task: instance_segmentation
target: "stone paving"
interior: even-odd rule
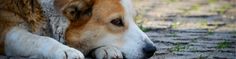
[[[236,49],[235,51],[236,43],[236,36],[234,32],[217,32],[209,33],[208,30],[203,30],[195,29],[193,30],[156,30],[148,32],[147,33],[154,42],[157,48],[157,50],[154,57],[150,58],[153,59],[195,59],[193,58],[200,59],[236,59]]]
[[[146,33],[151,39],[155,44],[157,48],[155,55],[151,58],[149,59],[236,59],[236,21],[235,17],[236,11],[236,0],[134,0],[135,2],[135,8],[137,9],[138,13],[138,19],[139,19],[143,20],[137,22],[141,22],[142,27],[145,28]],[[210,11],[220,9],[224,6],[229,6],[230,4],[230,7],[222,11]]]

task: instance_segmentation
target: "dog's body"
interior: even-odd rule
[[[135,58],[139,59],[149,57],[155,52],[155,47],[153,47],[153,44],[148,38],[137,26],[133,20],[133,16],[136,14],[132,8],[131,1],[127,0],[54,0],[1,0],[0,3],[0,42],[1,52],[5,52],[6,55],[11,56],[22,56],[32,58],[62,59],[66,58],[70,59],[75,58],[84,58],[84,55],[87,55],[91,53],[93,57],[100,59],[105,58],[128,58],[132,59]],[[64,40],[68,46],[64,45]]]

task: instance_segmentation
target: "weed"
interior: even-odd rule
[[[208,3],[215,3],[219,0],[207,0]]]
[[[178,43],[177,44],[169,50],[171,50],[173,52],[175,51],[178,52],[182,51],[187,48],[187,46],[182,45]]]
[[[187,14],[191,11],[188,9],[180,8],[179,10],[183,11],[183,14]]]
[[[171,33],[173,37],[177,37],[177,34],[174,32]]]
[[[206,59],[206,56],[205,58],[202,54],[196,59]]]
[[[176,29],[177,27],[180,23],[178,22],[174,22],[171,26],[172,29]]]
[[[148,29],[143,27],[143,25],[140,25],[139,27],[143,32],[147,32],[151,30]]]
[[[217,48],[222,49],[230,47],[230,42],[229,42],[225,40],[224,41],[217,44]]]
[[[178,2],[180,0],[164,0],[165,2],[170,3]]]
[[[135,18],[135,22],[139,25],[143,25],[144,21],[143,18],[144,18],[142,13],[138,13],[138,14]]]
[[[230,4],[224,4],[224,5],[212,11],[217,12],[220,14],[224,14],[225,12],[226,11],[231,8],[234,7]]]
[[[195,43],[196,41],[197,43],[197,38],[195,38],[190,41]]]
[[[195,4],[193,5],[189,8],[184,9],[180,9],[178,10],[182,10],[184,14],[187,14],[191,11],[195,11],[199,10],[201,6],[199,4]]]
[[[200,21],[200,26],[204,28],[208,26],[208,21],[205,19],[204,19]]]
[[[233,31],[233,34],[236,35],[236,31]]]
[[[201,25],[203,26],[207,26],[208,22],[206,21],[201,21]]]
[[[208,34],[209,35],[213,35],[214,34],[214,30],[212,29],[208,29],[207,35]]]
[[[147,32],[151,30],[147,30],[149,29],[143,27],[144,22],[143,18],[144,20],[143,13],[144,12],[138,12],[138,14],[135,18],[135,21],[139,27],[143,32]]]
[[[198,4],[193,4],[195,5],[191,6],[190,10],[196,11],[200,9],[200,5]]]

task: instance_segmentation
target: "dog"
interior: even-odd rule
[[[29,58],[50,59],[83,59],[87,56],[91,56],[97,59],[120,59],[124,58],[131,59],[142,59],[151,57],[155,53],[156,49],[153,43],[144,32],[141,31],[134,21],[134,18],[136,14],[131,2],[131,0],[1,0],[0,3],[0,49],[1,53],[10,56],[20,56]]]

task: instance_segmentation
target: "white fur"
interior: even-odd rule
[[[122,53],[123,52],[119,52],[121,51],[115,47],[111,46],[104,46],[106,47],[102,47],[95,50],[94,54],[97,56],[96,59],[122,59],[123,58]]]
[[[107,57],[115,57],[112,55],[120,55],[119,53],[123,52],[125,57],[128,59],[142,59],[144,56],[142,49],[147,45],[145,44],[153,44],[153,43],[144,32],[143,33],[135,23],[134,21],[134,17],[136,14],[136,13],[132,5],[131,0],[121,0],[121,2],[120,2],[122,5],[125,11],[124,22],[127,22],[128,24],[128,31],[127,29],[123,36],[120,36],[124,38],[120,38],[116,35],[112,34],[106,34],[105,37],[103,37],[101,41],[97,42],[98,44],[98,46],[106,46],[101,48],[100,48],[95,51],[96,57],[98,57],[98,59],[104,58],[104,56]],[[123,45],[117,44],[116,45],[117,41],[121,41],[124,43],[118,42],[120,43]],[[117,46],[120,51],[118,51],[115,49],[112,48],[117,48]],[[104,53],[106,52],[103,51],[110,51],[108,52]],[[105,55],[107,54],[112,54],[110,55]],[[112,53],[115,52],[117,53]]]
[[[75,49],[71,48],[60,43],[54,39],[47,37],[39,36],[31,33],[22,28],[18,27],[14,27],[7,33],[5,43],[5,49],[6,55],[11,56],[23,56],[31,58],[41,58],[58,59],[64,59],[66,56],[67,53],[69,59],[76,58],[84,58],[83,54],[79,51]]]

